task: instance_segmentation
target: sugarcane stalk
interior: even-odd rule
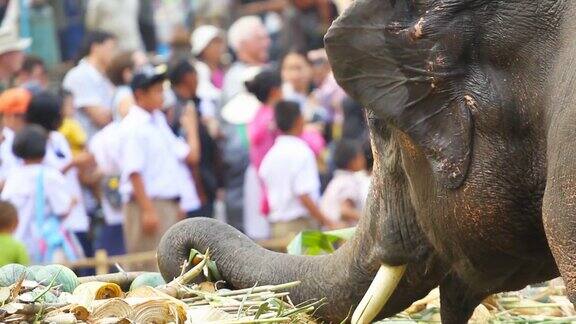
[[[286,292],[281,293],[269,294],[259,294],[247,295],[249,300],[254,301],[261,301],[263,302],[271,298],[280,298],[290,295]],[[211,300],[216,299],[223,296],[213,295],[207,295],[200,299],[193,302],[186,302],[190,305],[194,306],[203,305],[208,305]],[[241,299],[244,297],[241,295],[237,296],[230,296],[225,298],[236,300]]]
[[[220,297],[230,297],[234,296],[241,295],[252,292],[252,294],[266,292],[274,292],[282,290],[286,290],[294,287],[300,284],[300,281],[295,281],[289,283],[277,285],[272,285],[260,286],[256,287],[252,290],[252,288],[248,288],[239,290],[222,292],[216,292],[216,295]],[[192,302],[204,300],[204,296],[198,296],[196,297],[183,299],[184,302]],[[202,295],[207,293],[202,292],[198,292],[198,294]]]
[[[292,320],[288,317],[279,317],[281,318],[261,319],[249,319],[231,320],[214,322],[212,323],[223,324],[241,324],[262,323],[272,323],[285,322],[289,322]]]
[[[114,283],[121,287],[125,291],[129,290],[131,283],[140,275],[146,272],[119,272],[121,273],[116,273],[100,275],[81,277],[78,278],[80,283],[92,282],[94,281],[101,282]]]

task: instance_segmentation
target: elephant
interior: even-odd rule
[[[315,313],[328,322],[340,322],[353,311],[352,323],[365,323],[395,315],[439,285],[442,323],[466,323],[482,300],[491,294],[519,289],[560,276],[565,280],[569,300],[576,303],[576,144],[576,109],[576,2],[565,0],[356,0],[332,25],[325,38],[325,44],[337,81],[365,110],[375,160],[371,188],[365,211],[357,227],[355,236],[331,255],[317,256],[292,256],[265,250],[229,226],[210,219],[190,219],[175,225],[163,238],[158,249],[159,268],[166,279],[176,276],[191,247],[200,250],[210,249],[222,275],[232,287],[239,288],[301,280],[301,284],[290,291],[294,303],[325,296],[327,303]]]

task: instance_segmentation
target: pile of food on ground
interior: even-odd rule
[[[540,286],[531,286],[520,291],[494,295],[486,299],[481,305],[477,307],[469,323],[490,323],[494,324],[515,323],[548,323],[561,324],[576,323],[576,312],[573,306],[565,294],[565,288],[561,280],[557,279]],[[439,292],[436,288],[425,298],[415,303],[405,311],[395,317],[381,322],[382,323],[408,324],[415,323],[440,323],[440,307]]]
[[[60,265],[38,266],[25,267],[21,265],[12,264],[0,268],[0,322],[9,323],[189,323],[315,323],[310,316],[323,302],[317,301],[295,306],[291,302],[286,290],[298,284],[298,282],[275,286],[256,286],[248,289],[238,290],[218,289],[224,284],[208,282],[197,284],[190,283],[202,273],[208,274],[209,257],[200,255],[198,265],[167,284],[158,273],[121,273],[91,277],[78,277],[69,269]]]

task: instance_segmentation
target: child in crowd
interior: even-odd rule
[[[365,199],[363,187],[364,187],[364,177],[358,173],[366,169],[366,159],[365,159],[362,145],[350,140],[342,140],[336,147],[334,151],[334,162],[337,169],[322,198],[320,206],[322,211],[333,221],[341,221],[346,222],[349,226],[354,226],[358,221],[364,205]]]
[[[94,250],[105,249],[108,255],[121,255],[126,253],[123,230],[122,199],[119,191],[120,179],[120,126],[120,122],[113,122],[105,127],[94,135],[89,144],[89,151],[93,156],[98,166],[96,172],[99,177],[100,204],[102,209],[105,224],[100,229],[94,237]]]
[[[2,141],[0,145],[0,187],[2,187],[7,177],[10,173],[19,163],[18,159],[13,155],[12,146],[15,132],[16,132],[26,125],[25,115],[33,95],[28,90],[21,88],[13,88],[0,93],[0,113],[2,117]]]
[[[69,214],[75,203],[70,193],[63,175],[56,169],[42,164],[46,153],[48,134],[40,125],[27,125],[15,135],[13,146],[14,155],[23,160],[24,164],[15,168],[8,177],[1,198],[12,203],[19,212],[19,221],[14,234],[15,238],[24,243],[34,262],[38,263],[68,260],[74,260],[82,254],[70,234],[62,225],[62,219]]]
[[[262,162],[259,172],[267,191],[270,208],[271,236],[275,238],[285,237],[291,234],[295,234],[303,230],[317,228],[319,224],[331,229],[343,227],[342,223],[332,220],[323,214],[317,206],[317,202],[320,196],[320,183],[319,174],[314,153],[306,143],[300,137],[303,131],[305,122],[297,102],[281,101],[275,106],[275,114],[276,126],[282,134],[277,139],[274,145],[267,154]]]
[[[70,146],[73,156],[76,156],[85,150],[87,139],[87,135],[78,121],[74,117],[74,110],[72,93],[63,89],[62,94],[62,106],[63,118],[61,126],[58,130],[67,140]]]
[[[278,101],[282,99],[281,84],[281,80],[279,72],[273,69],[264,69],[250,81],[246,82],[246,89],[255,96],[262,104],[254,118],[248,125],[250,165],[246,171],[244,183],[244,227],[247,235],[253,238],[262,239],[268,237],[269,231],[267,222],[263,215],[268,214],[269,210],[267,199],[262,189],[262,185],[257,173],[262,161],[267,153],[273,145],[275,140],[279,134],[274,121],[274,106]]]
[[[89,218],[87,214],[87,206],[89,201],[84,198],[79,179],[79,175],[85,173],[81,171],[92,163],[92,158],[89,153],[83,152],[73,156],[71,149],[67,141],[63,135],[57,131],[61,125],[63,117],[62,104],[60,98],[48,92],[43,92],[34,94],[26,112],[26,123],[38,125],[48,132],[48,139],[46,147],[46,152],[43,164],[56,169],[62,173],[66,180],[66,186],[76,203],[70,214],[66,219],[64,225],[67,229],[73,233],[81,243],[84,251],[87,256],[93,256],[92,244],[88,234],[89,230]],[[89,209],[94,208],[90,205]]]
[[[0,245],[3,249],[0,249],[0,266],[3,266],[7,264],[16,263],[26,265],[30,264],[28,254],[24,245],[12,236],[18,225],[18,214],[16,208],[10,203],[6,201],[0,201]]]

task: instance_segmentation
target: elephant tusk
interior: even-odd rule
[[[351,324],[369,324],[378,314],[384,306],[396,288],[406,269],[406,265],[400,266],[390,266],[382,264],[378,271],[368,290],[355,310],[353,314]]]

